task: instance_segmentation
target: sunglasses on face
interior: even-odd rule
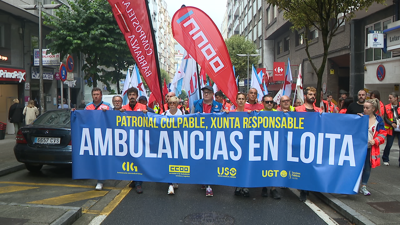
[[[273,104],[273,101],[264,101],[264,103],[269,104]]]

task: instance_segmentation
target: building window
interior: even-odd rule
[[[270,24],[271,22],[271,18],[270,13],[271,7],[268,7],[266,11],[267,24]]]
[[[316,29],[309,32],[309,40],[312,40],[318,38],[318,30]]]
[[[368,34],[372,31],[381,31],[387,29],[388,23],[389,25],[392,21],[393,20],[390,18],[385,19],[366,26],[365,29],[365,62],[376,61],[384,59],[391,58],[392,56],[391,51],[387,51],[385,54],[380,48],[367,48],[368,46]]]
[[[295,46],[303,45],[304,43],[304,32],[300,32],[300,33],[296,31],[296,33]]]
[[[277,46],[277,55],[281,54],[282,52],[283,54],[283,41],[281,40],[282,41],[278,41]]]
[[[5,48],[10,49],[11,43],[11,34],[10,36],[11,30],[11,25],[9,24],[0,23],[0,48]]]
[[[284,37],[284,43],[283,48],[284,52],[289,51],[290,39],[290,37],[286,37],[285,39]]]

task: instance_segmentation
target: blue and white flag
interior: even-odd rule
[[[138,97],[143,96],[145,96],[148,100],[148,97],[146,91],[144,87],[144,85],[141,79],[138,67],[135,65],[134,64],[133,74],[132,72],[131,80],[132,86],[138,89]]]
[[[292,80],[293,80],[292,76],[290,63],[290,59],[288,57],[288,62],[286,71],[285,78],[282,90],[282,95],[286,95],[286,96],[290,97],[292,89]]]
[[[124,105],[128,104],[129,100],[128,101],[127,91],[131,86],[132,88],[131,78],[129,69],[128,68],[125,80],[123,89],[122,93],[123,105]]]
[[[257,91],[257,98],[259,102],[261,102],[264,95],[264,93],[262,89],[261,88],[262,83],[260,78],[259,77],[255,68],[254,69],[254,65],[252,65],[252,70],[251,83],[250,87],[253,88],[255,88]]]

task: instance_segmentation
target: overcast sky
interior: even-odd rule
[[[167,9],[170,16],[172,20],[172,18],[175,12],[184,4],[187,6],[191,6],[196,7],[200,9],[206,13],[214,22],[217,26],[219,29],[221,26],[226,9],[226,6],[227,0],[164,0],[167,4]]]

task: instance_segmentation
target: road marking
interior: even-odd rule
[[[127,186],[121,190],[121,192],[103,209],[100,213],[100,215],[95,217],[89,224],[90,225],[94,225],[101,224],[107,217],[126,196],[130,191],[131,189],[128,184]],[[85,212],[82,213],[95,214],[96,214],[96,211],[98,210],[89,210]]]
[[[56,197],[35,201],[29,202],[27,203],[34,204],[53,205],[61,205],[69,203],[98,197],[103,197],[109,191],[101,191],[91,190],[93,191],[82,192],[73,194],[58,196],[60,197]]]
[[[316,215],[317,215],[325,222],[329,225],[339,225],[335,220],[328,215],[321,209],[311,201],[308,198],[304,203],[312,210],[313,210]],[[300,194],[301,193],[297,190],[292,188],[289,189],[296,195],[299,196]]]
[[[37,187],[18,186],[6,186],[4,187],[0,187],[0,194],[9,193],[15,192],[28,190],[33,189],[39,188]]]
[[[0,184],[12,184],[25,185],[29,185],[46,186],[50,186],[65,187],[69,187],[84,188],[88,188],[93,189],[94,187],[94,185],[78,185],[64,184],[46,183],[38,183],[20,182],[16,182],[0,181]],[[121,190],[121,188],[109,187],[104,186],[103,189],[112,190]]]
[[[129,187],[129,183],[128,185],[126,185],[114,199],[102,210],[100,214],[103,215],[109,215],[120,203],[126,196],[130,191],[132,189]]]

